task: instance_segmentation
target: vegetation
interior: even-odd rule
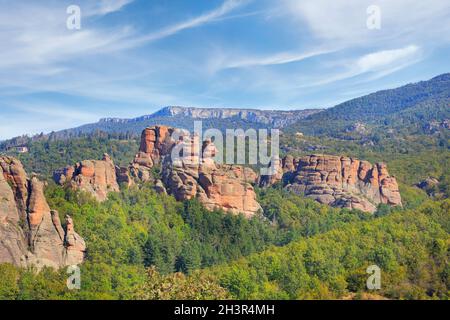
[[[211,268],[209,273],[217,275],[220,284],[229,291],[234,298],[241,299],[326,299],[343,298],[352,293],[360,294],[366,290],[367,267],[375,264],[381,268],[381,290],[376,293],[386,298],[401,299],[448,299],[450,280],[449,255],[449,218],[450,200],[439,202],[429,202],[414,210],[402,211],[371,221],[355,222],[329,232],[295,242],[281,248],[274,248],[227,265]]]
[[[98,126],[86,126],[77,131],[69,131],[31,138],[22,137],[0,144],[0,151],[5,152],[10,146],[27,145],[30,152],[17,155],[29,173],[36,172],[48,180],[46,195],[50,207],[58,210],[62,217],[68,213],[72,216],[77,231],[87,242],[86,260],[81,266],[81,290],[69,290],[66,285],[67,271],[22,269],[6,264],[0,265],[0,299],[294,299],[363,298],[368,296],[366,267],[375,264],[381,268],[381,289],[375,292],[377,297],[395,299],[450,299],[450,271],[449,263],[450,243],[450,171],[449,132],[442,120],[450,118],[448,104],[449,73],[428,81],[380,92],[347,102],[329,110],[311,116],[286,129],[281,138],[282,151],[296,156],[314,153],[345,155],[375,162],[386,162],[390,172],[398,180],[404,208],[380,205],[374,215],[355,210],[335,209],[285,191],[278,186],[256,190],[264,214],[248,219],[218,211],[209,212],[196,200],[178,202],[172,197],[155,193],[151,184],[125,188],[119,193],[111,193],[107,201],[98,204],[90,195],[55,185],[50,179],[53,170],[86,159],[99,159],[105,151],[120,165],[125,165],[132,159],[138,148],[137,132],[150,123],[145,119],[134,124],[128,133],[114,133],[120,123],[105,120]],[[429,177],[436,178],[439,182],[423,191],[416,184]],[[224,127],[246,127],[246,123],[234,123],[222,121]],[[182,118],[172,118],[170,125],[184,127]],[[205,129],[217,123],[205,121]],[[111,133],[92,132],[100,129]],[[152,120],[164,123],[160,118]]]
[[[430,129],[429,123],[437,120],[450,118],[450,112],[448,101],[450,94],[450,74],[446,73],[427,81],[411,84],[394,89],[381,91],[348,101],[322,112],[312,115],[292,126],[291,130],[300,131],[309,135],[316,135],[340,138],[345,137],[349,128],[356,123],[363,123],[369,129],[380,132],[390,129],[403,133],[427,133]]]
[[[46,268],[38,274],[32,270],[22,270],[10,265],[0,265],[0,299],[220,299],[224,298],[255,299],[342,298],[352,293],[362,294],[365,290],[366,268],[374,263],[382,268],[382,290],[376,293],[389,298],[448,298],[449,274],[448,258],[450,223],[449,217],[450,201],[425,201],[418,208],[387,213],[381,208],[374,217],[363,213],[328,208],[305,199],[288,195],[278,190],[262,190],[259,197],[265,197],[266,219],[247,220],[218,212],[207,213],[196,201],[180,204],[170,197],[157,195],[148,187],[141,190],[131,189],[119,194],[112,194],[104,204],[95,203],[87,194],[72,192],[52,185],[47,191],[52,206],[58,205],[62,213],[71,212],[76,222],[77,231],[84,236],[89,245],[86,262],[81,266],[82,290],[68,290],[65,284],[67,276],[64,270],[57,272]],[[202,271],[197,270],[210,266]]]
[[[19,159],[29,173],[33,172],[41,175],[45,178],[51,178],[55,170],[80,161],[88,159],[101,159],[104,153],[108,153],[115,161],[117,165],[124,165],[128,164],[137,152],[139,147],[138,139],[113,139],[107,135],[100,134],[91,136],[67,140],[52,140],[48,139],[36,141],[30,141],[27,145],[29,149],[28,153],[16,154],[14,151],[4,152]]]

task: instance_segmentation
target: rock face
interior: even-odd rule
[[[216,163],[213,159],[216,153],[216,149],[214,145],[211,141],[204,141],[202,148],[203,157],[199,157],[199,153],[194,152],[189,157],[181,157],[177,159],[172,159],[172,154],[165,157],[163,164],[163,180],[169,193],[174,194],[177,200],[187,200],[196,198],[209,210],[221,209],[225,211],[237,214],[241,213],[248,217],[255,215],[261,208],[256,199],[256,195],[251,182],[255,181],[256,174],[251,169],[240,166],[230,165],[221,165]],[[185,138],[183,143],[196,143],[192,137],[190,140]]]
[[[394,206],[401,205],[401,199],[396,179],[390,176],[384,163],[378,163],[373,165],[366,161],[345,157],[322,155],[311,155],[298,158],[287,156],[281,161],[277,162],[277,171],[274,175],[261,177],[260,183],[263,187],[281,181],[286,188],[291,191],[314,199],[320,203],[342,208],[357,209],[368,212],[374,212],[377,205],[381,203]]]
[[[241,109],[225,108],[198,108],[174,106],[170,106],[162,109],[153,115],[163,117],[181,117],[199,119],[235,119],[244,120],[251,123],[270,125],[276,128],[281,128],[293,123],[308,116],[323,111],[320,109],[292,110],[293,111],[268,110]]]
[[[61,185],[68,183],[75,189],[83,190],[91,194],[99,201],[105,201],[109,192],[116,192],[120,191],[116,175],[116,168],[108,154],[105,153],[102,160],[85,160],[78,163],[73,166],[69,166],[65,168],[55,171],[54,176],[55,182]]]
[[[427,178],[416,185],[419,188],[423,190],[430,196],[436,196],[440,195],[439,188],[439,183],[440,183],[438,179],[431,177],[429,177]]]
[[[292,111],[272,110],[240,109],[232,108],[199,108],[176,106],[169,106],[161,109],[153,114],[131,119],[111,118],[107,118],[101,119],[97,126],[103,127],[106,124],[118,127],[122,126],[127,129],[128,124],[135,126],[139,123],[143,123],[166,124],[176,122],[180,123],[182,127],[186,128],[190,127],[194,120],[201,119],[207,119],[219,123],[220,120],[229,120],[244,121],[251,124],[257,125],[263,125],[267,127],[282,128],[294,123],[311,115],[323,111],[322,109],[290,110]]]
[[[163,126],[155,126],[153,127],[147,128],[142,132],[140,148],[138,153],[129,168],[129,176],[140,181],[149,181],[152,179],[151,174],[151,168],[161,164],[164,157],[170,153],[176,142],[172,140],[172,134],[177,130],[181,135],[185,135],[182,130]]]
[[[236,214],[243,213],[246,217],[250,217],[257,213],[261,208],[256,199],[256,195],[251,184],[256,181],[257,175],[251,169],[240,166],[216,164],[213,158],[217,150],[211,141],[205,141],[200,149],[198,137],[190,135],[187,131],[161,126],[157,126],[145,129],[142,135],[140,150],[130,168],[131,176],[147,181],[152,178],[149,172],[156,164],[161,164],[162,182],[158,181],[154,182],[158,192],[173,194],[178,201],[196,198],[209,210],[219,209]],[[172,152],[176,146],[180,150],[189,145],[191,154],[183,155],[181,150],[180,157],[172,158]]]
[[[0,161],[0,263],[11,263],[17,266],[26,267],[33,265],[39,269],[45,266],[59,268],[67,265],[78,264],[83,261],[85,246],[83,239],[73,230],[73,223],[64,231],[59,220],[58,212],[50,210],[43,193],[44,185],[35,177],[29,179],[26,174],[20,161],[13,158],[1,156]],[[73,246],[68,240],[68,237],[77,237],[77,245]]]

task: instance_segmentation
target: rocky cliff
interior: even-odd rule
[[[115,166],[108,154],[105,153],[102,160],[85,160],[78,163],[73,166],[69,166],[55,171],[54,176],[55,182],[61,185],[68,183],[75,189],[83,190],[93,195],[98,201],[105,201],[109,192],[116,192],[120,191],[117,179]]]
[[[195,136],[191,136],[187,131],[163,126],[146,128],[142,134],[140,150],[130,167],[130,176],[145,181],[152,180],[150,170],[157,164],[161,164],[162,181],[155,181],[159,190],[173,194],[177,200],[188,200],[196,197],[208,210],[221,209],[233,213],[242,213],[248,217],[253,216],[261,208],[256,199],[256,195],[251,184],[256,181],[256,175],[251,169],[240,166],[222,165],[218,164],[213,160],[216,150],[214,145],[209,141],[204,142],[202,147],[196,148],[197,141]],[[191,145],[191,154],[183,155],[175,159],[172,158],[172,150],[176,145],[181,151],[184,145]],[[174,132],[178,138],[174,140]]]
[[[216,153],[216,149],[214,145],[211,141],[204,141],[201,151],[204,157],[199,158],[199,153],[194,152],[188,157],[182,157],[177,159],[173,159],[171,154],[165,157],[162,168],[163,181],[168,191],[173,194],[179,200],[188,200],[196,197],[209,210],[219,209],[236,214],[242,213],[247,217],[251,217],[261,210],[261,205],[257,202],[255,193],[251,183],[255,182],[256,174],[250,169],[242,166],[217,164],[213,159]],[[196,143],[185,138],[183,143]]]
[[[155,126],[147,128],[142,132],[139,152],[136,155],[130,167],[130,176],[141,181],[147,181],[151,180],[151,168],[162,164],[162,159],[170,153],[176,142],[172,138],[173,133],[177,131],[178,135],[182,136],[186,135],[186,131],[181,130],[164,126]]]
[[[35,177],[28,178],[20,161],[10,157],[0,156],[0,263],[10,263],[22,267],[35,266],[39,269],[45,266],[56,268],[81,263],[84,257],[85,245],[84,241],[74,230],[72,221],[69,216],[66,231],[62,228],[58,213],[50,209],[44,196],[44,184]]]
[[[251,109],[229,108],[199,108],[175,106],[170,106],[162,109],[152,115],[152,116],[165,117],[183,117],[197,119],[237,119],[246,121],[251,123],[268,125],[277,128],[281,128],[293,123],[308,116],[322,111],[322,109],[316,109],[294,110],[287,111],[283,110],[263,110]]]
[[[274,175],[261,177],[260,184],[264,187],[281,181],[285,188],[295,193],[307,196],[321,203],[337,207],[362,210],[368,212],[374,212],[377,205],[381,203],[394,206],[401,205],[401,199],[396,178],[390,176],[384,163],[378,163],[373,165],[368,162],[352,158],[326,155],[311,155],[297,158],[287,156],[281,160],[274,159],[277,170]]]

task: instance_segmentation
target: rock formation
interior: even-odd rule
[[[440,184],[439,180],[433,177],[429,177],[427,178],[416,185],[419,188],[425,191],[429,196],[433,196],[433,197],[441,195],[441,193],[439,189],[439,184]]]
[[[59,268],[67,265],[78,264],[83,261],[85,246],[83,239],[73,230],[73,223],[67,225],[67,232],[62,229],[57,211],[51,211],[44,196],[44,184],[35,177],[28,178],[20,161],[10,157],[0,156],[0,263],[11,263],[17,266],[26,267],[33,265],[39,269],[45,266]],[[69,241],[69,237],[77,239],[76,247]]]
[[[378,163],[373,165],[366,161],[345,157],[322,155],[312,155],[296,158],[287,155],[282,161],[276,161],[276,171],[275,175],[261,177],[260,183],[263,187],[281,181],[285,188],[295,193],[307,196],[321,203],[333,206],[372,212],[376,211],[376,205],[381,203],[394,206],[401,205],[401,198],[395,177],[390,176],[384,163]]]
[[[206,140],[201,148],[197,137],[184,130],[160,126],[156,126],[143,130],[140,149],[130,167],[130,176],[141,181],[152,181],[151,169],[161,163],[162,181],[154,180],[157,192],[173,194],[178,201],[196,198],[209,210],[220,209],[236,214],[241,213],[248,217],[252,216],[262,208],[256,200],[256,195],[251,184],[257,180],[257,175],[253,170],[239,166],[217,164],[213,158],[216,152],[214,144]],[[176,146],[180,150],[179,157],[172,158],[172,152]],[[190,154],[183,154],[186,146],[190,147]]]
[[[246,168],[242,166],[217,164],[213,158],[216,153],[216,149],[213,143],[208,140],[203,143],[201,153],[204,157],[199,157],[200,153],[194,151],[190,156],[173,159],[171,154],[165,157],[162,168],[163,172],[163,180],[169,193],[173,194],[177,200],[188,200],[196,197],[208,210],[220,209],[236,214],[243,213],[247,218],[255,215],[261,208],[256,199],[256,195],[251,184],[256,179],[256,175],[250,168]],[[182,143],[189,144],[195,144],[195,136],[190,139],[185,137]]]
[[[155,126],[147,128],[142,132],[140,148],[138,153],[129,168],[129,176],[140,181],[149,181],[152,179],[151,168],[161,164],[164,157],[170,153],[175,143],[172,138],[173,133],[176,131],[182,136],[187,134],[185,131],[164,126]]]
[[[73,166],[69,166],[65,168],[55,171],[54,176],[55,182],[61,185],[68,183],[75,189],[83,190],[91,194],[99,201],[105,201],[109,192],[116,192],[120,191],[116,175],[116,167],[108,154],[105,153],[102,160],[85,160],[78,163]]]

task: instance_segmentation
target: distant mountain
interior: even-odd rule
[[[91,136],[103,138],[107,136],[120,139],[131,139],[139,137],[141,133],[146,127],[156,125],[164,125],[191,130],[193,130],[194,121],[202,120],[203,129],[216,128],[223,131],[229,128],[235,129],[262,128],[282,128],[308,116],[323,111],[323,109],[312,109],[285,111],[281,110],[267,110],[228,108],[199,108],[175,106],[167,106],[152,114],[129,119],[119,118],[107,118],[101,119],[96,123],[88,124],[73,128],[47,134],[42,134],[31,137],[25,136],[17,137],[4,141],[0,141],[0,151],[26,145],[34,141],[46,141],[63,140],[80,137]]]
[[[282,128],[286,134],[301,132],[307,135],[319,135],[348,139],[358,139],[363,136],[376,135],[380,138],[384,136],[398,133],[415,134],[428,134],[450,129],[450,73],[446,73],[427,81],[410,84],[394,89],[380,91],[348,101],[328,109],[312,109],[285,111],[279,110],[272,110],[213,108],[197,108],[174,106],[166,107],[152,114],[130,119],[112,118],[105,118],[96,123],[88,124],[75,128],[39,135],[31,138],[26,136],[14,138],[7,141],[0,142],[0,151],[28,144],[33,141],[57,140],[74,138],[82,136],[111,137],[121,139],[138,138],[144,128],[154,125],[164,125],[192,130],[194,121],[202,119],[203,129],[214,128],[222,130],[229,128],[240,128],[244,129],[253,128]]]
[[[105,118],[96,123],[84,125],[79,127],[58,132],[58,134],[80,134],[91,133],[97,131],[102,131],[108,133],[122,133],[131,132],[136,134],[140,134],[144,128],[153,125],[165,125],[182,128],[189,129],[193,128],[194,121],[202,119],[204,128],[216,128],[220,129],[233,128],[241,128],[245,129],[250,127],[255,128],[282,128],[308,116],[323,111],[319,109],[296,110],[290,111],[267,110],[245,109],[192,108],[192,107],[169,106],[162,109],[152,114],[130,119],[112,118]]]
[[[348,101],[319,113],[311,115],[291,125],[289,129],[299,131],[311,135],[326,135],[335,136],[355,129],[362,130],[373,128],[392,128],[413,133],[427,133],[440,127],[448,129],[450,114],[450,72],[435,77],[430,80],[406,85],[395,89],[385,90],[374,93]]]

